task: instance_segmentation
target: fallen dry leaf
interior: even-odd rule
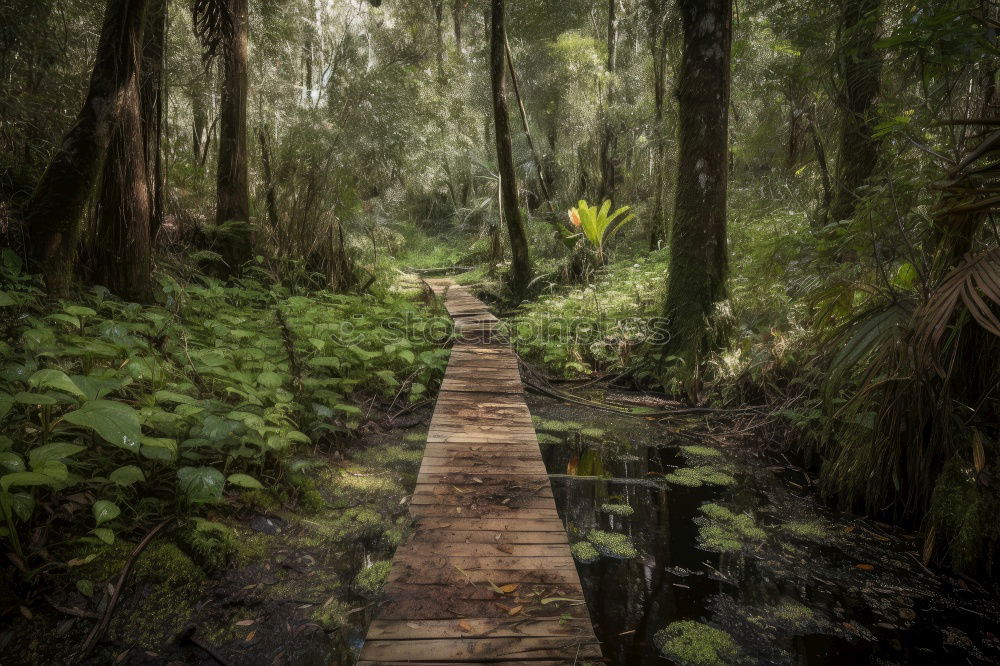
[[[518,614],[523,610],[523,606],[519,605],[512,608],[508,611],[508,615],[513,616]]]
[[[246,636],[245,640],[246,642],[250,642],[255,638],[256,632],[257,631],[252,631]]]
[[[857,564],[855,568],[866,571],[872,571],[876,568],[873,565],[869,564]]]
[[[463,632],[472,632],[473,628],[467,621],[463,619],[464,620],[459,620],[458,625],[459,629]]]
[[[512,584],[507,584],[500,587],[500,590],[504,593],[509,593],[514,591],[519,588],[519,584],[510,583]]]
[[[235,623],[237,627],[238,626],[249,626],[255,623],[255,621],[251,619],[244,619],[246,620],[241,620]]]

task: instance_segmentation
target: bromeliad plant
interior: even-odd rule
[[[634,214],[628,212],[630,207],[624,206],[611,213],[611,200],[605,200],[600,208],[588,204],[586,200],[580,200],[576,208],[571,208],[568,212],[573,227],[580,230],[593,249],[597,266],[603,266],[605,262],[604,246],[613,235],[625,224],[635,218]]]

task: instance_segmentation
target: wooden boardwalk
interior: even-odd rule
[[[495,335],[497,320],[479,299],[447,280],[425,280],[455,321],[457,337],[432,419],[411,510],[417,526],[412,536],[395,553],[382,604],[368,632],[359,664],[414,663],[567,664],[599,661],[601,657],[565,531],[557,512],[524,394],[515,353]]]

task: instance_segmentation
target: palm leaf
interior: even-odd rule
[[[234,37],[235,29],[234,14],[229,0],[192,0],[191,8],[194,31],[202,47],[202,57],[206,65],[210,64],[213,59],[222,52],[228,51]]]

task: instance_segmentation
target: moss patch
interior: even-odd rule
[[[571,551],[574,558],[578,561],[585,564],[591,563],[600,559],[600,554],[594,546],[594,545],[587,541],[583,541],[571,545]]]
[[[746,547],[759,545],[767,539],[767,533],[759,527],[751,516],[744,514],[737,514],[719,504],[709,503],[698,508],[704,517],[695,520],[700,523],[699,532],[699,544],[705,549],[716,552],[734,552],[742,550]]]
[[[583,424],[573,421],[563,421],[533,416],[532,420],[536,428],[539,429],[562,434],[574,431],[581,431],[585,428]]]
[[[722,455],[719,450],[708,446],[692,445],[688,446],[682,446],[678,449],[685,455],[693,457],[710,458],[718,458]]]
[[[680,468],[669,474],[665,475],[664,479],[669,483],[686,487],[699,487],[703,485],[729,486],[735,484],[735,479],[731,476],[718,470],[714,467],[708,465],[685,468]]]
[[[794,520],[786,523],[781,526],[782,530],[796,537],[809,540],[822,541],[829,537],[829,531],[821,520]]]
[[[654,635],[654,643],[663,656],[684,666],[723,666],[736,663],[740,656],[740,649],[728,633],[699,622],[686,620],[672,623]]]
[[[630,516],[634,514],[634,508],[627,504],[606,503],[601,505],[600,510],[605,513],[615,516],[622,517]]]
[[[138,579],[155,584],[162,584],[167,587],[174,587],[203,580],[205,576],[204,571],[195,564],[193,560],[174,544],[169,542],[152,543],[137,559],[134,566],[134,570]]]
[[[593,544],[602,555],[624,559],[634,558],[638,556],[638,552],[632,543],[629,537],[623,534],[603,531],[599,530],[591,530],[587,535],[587,541]]]
[[[579,432],[581,436],[594,439],[602,439],[605,435],[605,430],[598,428],[589,427],[587,428],[581,428]]]
[[[379,561],[363,569],[355,578],[355,586],[364,594],[371,597],[376,597],[381,593],[391,568],[391,561]]]
[[[338,601],[331,601],[311,613],[311,619],[321,626],[326,632],[331,632],[342,627],[347,623],[349,608],[346,604]]]

